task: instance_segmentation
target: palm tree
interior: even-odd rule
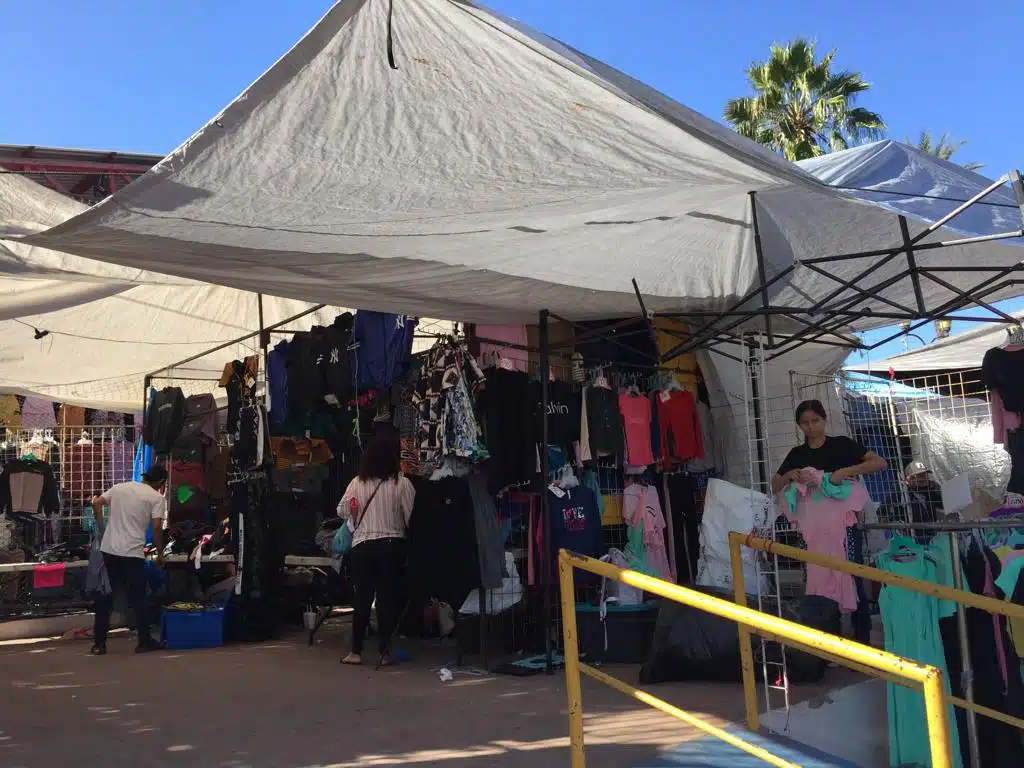
[[[923,152],[936,156],[941,159],[949,161],[954,153],[968,143],[967,140],[955,141],[947,134],[942,134],[938,141],[934,141],[930,132],[926,130],[921,132],[916,145],[908,138],[905,143],[913,145]],[[985,166],[981,163],[969,162],[961,164],[966,170],[976,171]]]
[[[871,87],[858,72],[831,70],[835,49],[816,62],[814,43],[800,37],[785,45],[772,44],[768,61],[753,63],[747,70],[747,78],[754,92],[754,96],[728,100],[723,117],[739,133],[781,154],[792,162],[842,149],[868,139],[880,138],[887,127],[878,113],[854,105],[857,96]]]

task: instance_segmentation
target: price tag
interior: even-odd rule
[[[552,483],[548,487],[551,492],[558,498],[562,498],[567,494],[563,489]]]
[[[662,402],[668,402],[671,398],[671,392],[667,390],[661,392],[659,396]]]

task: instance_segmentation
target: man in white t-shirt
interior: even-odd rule
[[[104,655],[115,594],[125,592],[134,615],[138,639],[136,654],[159,649],[161,645],[152,638],[147,603],[144,550],[148,530],[151,524],[158,566],[163,564],[162,547],[162,528],[165,506],[163,493],[167,478],[167,470],[161,465],[155,465],[145,473],[141,482],[119,483],[91,501],[98,528],[103,529],[103,507],[109,507],[109,514],[100,547],[112,592],[97,599],[95,608],[94,641],[91,651],[93,655]]]

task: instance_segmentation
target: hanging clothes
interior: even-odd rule
[[[879,602],[884,630],[886,651],[937,667],[943,671],[948,695],[950,684],[939,626],[939,605],[936,599],[914,592],[885,585],[881,590]],[[891,683],[886,683],[889,742],[889,762],[891,766],[931,766],[924,702],[921,692]],[[878,557],[875,566],[890,573],[933,582],[937,581],[935,562],[924,554],[923,548],[918,548],[906,560],[883,551]],[[951,728],[953,766],[962,768],[959,734]],[[950,705],[948,718],[950,723],[956,722]]]
[[[11,514],[34,516],[42,514],[56,514],[60,508],[57,484],[51,466],[45,461],[26,459],[17,459],[6,462],[0,476],[0,512]]]
[[[856,515],[870,500],[864,485],[859,482],[845,481],[836,485],[830,482],[830,473],[822,473],[820,482],[814,489],[806,489],[802,494],[791,483],[786,492],[787,498],[783,508],[787,518],[797,525],[810,551],[840,559],[847,560],[847,529],[858,521]],[[824,597],[835,600],[843,613],[857,610],[858,595],[853,576],[808,563],[807,572],[806,594]]]
[[[1018,717],[1024,716],[1024,692],[1017,664],[1009,665],[1016,657],[1004,618],[973,608],[967,608],[968,642],[974,685],[975,703]],[[1024,765],[1024,743],[1019,730],[1014,727],[980,715],[977,719],[982,768],[998,768],[1011,765]],[[993,577],[999,573],[998,557],[973,536],[962,555],[963,562],[964,588],[977,594],[995,596]],[[962,666],[956,616],[951,616],[939,622],[953,695],[962,697]],[[966,723],[960,726],[963,755],[966,760]],[[964,719],[958,715],[958,723]]]
[[[179,387],[167,387],[155,393],[150,399],[145,419],[144,438],[146,444],[151,445],[157,454],[169,453],[184,424],[186,413],[186,405],[185,396]]]
[[[486,381],[477,399],[478,412],[483,433],[483,441],[491,455],[485,468],[490,490],[495,493],[502,489],[531,479],[536,473],[536,422],[528,417],[534,412],[533,395],[528,374],[524,372],[488,368]]]
[[[408,369],[415,331],[419,319],[409,316],[360,310],[356,313],[351,333],[352,341],[358,345],[355,350],[357,381],[360,388],[386,389],[398,378],[402,377]]]
[[[287,363],[290,345],[290,341],[286,339],[278,342],[268,354],[267,359],[267,377],[270,396],[270,403],[269,416],[272,423],[279,424],[285,421],[288,416],[288,372]]]
[[[479,427],[473,414],[471,401],[460,392],[453,403],[449,403],[451,392],[462,382],[465,386],[464,392],[471,396],[485,381],[483,372],[461,343],[441,342],[429,350],[416,382],[412,400],[419,410],[419,456],[420,472],[431,473],[445,456],[446,439],[451,435],[454,447],[464,450],[468,440],[475,439],[481,449]]]
[[[626,445],[626,464],[635,467],[645,467],[655,463],[651,445],[651,428],[652,410],[651,401],[647,397],[636,394],[623,393],[618,398],[618,406],[624,426]]]
[[[569,384],[559,381],[549,382],[548,389],[547,421],[548,425],[548,445],[560,448],[568,458],[576,455],[576,448],[581,438],[582,406],[582,391],[574,391]],[[541,382],[535,380],[531,385],[534,398],[534,419],[539,425],[542,403],[542,391]]]
[[[623,417],[620,411],[616,393],[609,388],[601,386],[588,386],[584,391],[585,408],[587,427],[587,442],[591,459],[595,460],[604,456],[621,457],[625,452]]]
[[[26,397],[21,410],[21,424],[23,429],[52,428],[57,428],[56,415],[51,401],[34,397]]]
[[[661,452],[663,460],[686,460],[705,456],[700,425],[698,419],[695,399],[691,393],[683,391],[671,392],[667,391],[659,394],[656,399],[661,436]]]
[[[666,523],[655,486],[635,483],[625,488],[623,502],[623,518],[628,527],[629,541],[626,553],[630,559],[639,562],[641,570],[663,580],[675,582],[676,578],[669,561],[665,537]]]

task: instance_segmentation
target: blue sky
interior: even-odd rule
[[[1019,138],[1024,112],[1020,46],[1012,43],[1024,37],[1024,1],[990,0],[966,4],[949,0],[901,3],[867,0],[853,4],[825,4],[796,0],[755,3],[744,0],[615,0],[491,0],[490,5],[621,69],[712,118],[719,119],[726,99],[745,94],[744,67],[765,55],[771,43],[803,35],[817,40],[821,49],[838,48],[836,66],[860,71],[874,86],[862,103],[883,115],[894,138],[916,137],[923,128],[970,141],[957,158],[985,163],[984,174],[997,175],[1024,164],[1024,147]],[[0,142],[161,153],[174,149],[285,52],[333,3],[329,0],[4,0],[0,12],[5,31],[0,59]],[[880,354],[903,349],[900,341]]]

